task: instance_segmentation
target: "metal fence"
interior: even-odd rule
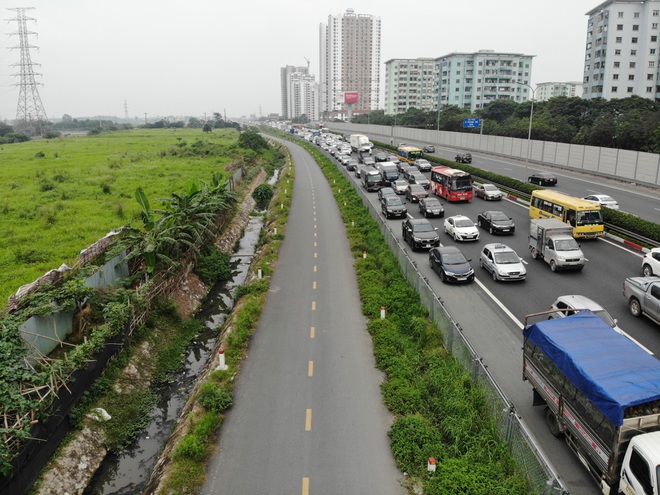
[[[397,258],[402,271],[409,284],[419,293],[422,304],[428,309],[430,316],[435,322],[442,333],[444,343],[446,348],[461,364],[465,370],[470,372],[474,381],[480,384],[489,402],[501,438],[507,442],[519,473],[527,479],[534,493],[541,495],[556,495],[569,493],[521,417],[516,412],[512,404],[506,397],[481,359],[428,282],[418,269],[416,264],[407,254],[399,239],[390,228],[370,201],[365,190],[349,179],[373,218],[377,219],[382,233],[390,248]],[[348,173],[343,167],[339,167],[348,178]]]
[[[327,123],[331,130],[343,133],[359,133],[369,135],[389,136],[387,144],[409,141],[439,145],[467,151],[477,151],[526,161],[528,155],[530,163],[560,167],[571,170],[623,180],[642,185],[660,186],[660,154],[574,144],[542,141],[491,135],[483,135],[473,132],[454,132],[391,126],[338,123]]]

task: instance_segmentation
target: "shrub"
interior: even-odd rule
[[[219,282],[229,280],[232,272],[229,255],[213,247],[209,247],[198,256],[194,271],[207,286],[212,286]]]
[[[426,471],[428,458],[433,457],[437,458],[441,456],[442,443],[440,435],[427,418],[420,415],[399,417],[393,425],[388,434],[391,440],[391,447],[397,466],[401,471],[419,475]],[[476,493],[488,493],[486,492],[472,492]]]
[[[222,422],[220,414],[216,412],[209,412],[202,416],[195,426],[194,430],[194,434],[199,438],[201,442],[207,443],[215,434]]]
[[[207,382],[201,387],[199,401],[201,405],[210,411],[217,412],[222,412],[230,408],[233,404],[233,398],[231,392],[210,382]]]
[[[186,458],[195,461],[202,461],[205,457],[205,447],[196,434],[187,434],[185,437],[177,447],[174,453],[174,458]]]
[[[258,209],[265,209],[270,202],[273,196],[273,187],[267,184],[261,184],[252,192],[252,198],[256,201]]]

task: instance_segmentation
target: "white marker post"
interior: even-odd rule
[[[225,356],[224,352],[225,352],[223,348],[220,348],[218,355],[219,358],[218,365],[215,370],[226,370],[229,368],[228,367],[225,362]]]

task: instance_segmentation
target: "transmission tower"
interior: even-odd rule
[[[19,72],[11,75],[20,77],[20,82],[13,85],[19,86],[19,96],[15,126],[17,131],[29,131],[35,134],[42,134],[48,122],[47,116],[40,97],[35,76],[41,76],[41,74],[34,71],[34,66],[41,66],[37,63],[32,63],[30,49],[38,47],[29,44],[28,35],[36,35],[38,34],[27,30],[27,21],[35,21],[37,20],[26,16],[26,11],[34,8],[28,7],[26,8],[8,8],[16,12],[16,18],[8,21],[17,21],[18,31],[9,35],[19,35],[19,45],[10,47],[8,49],[20,49],[20,62],[12,65],[19,68]]]

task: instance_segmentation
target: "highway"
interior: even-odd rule
[[[429,266],[427,251],[413,252],[401,238],[401,220],[388,220],[380,216],[418,267],[422,276],[426,277],[485,362],[508,397],[529,426],[573,495],[589,495],[599,493],[596,485],[564,442],[551,436],[545,425],[542,407],[532,408],[532,388],[522,380],[522,326],[526,315],[549,309],[558,296],[568,294],[582,294],[596,301],[608,310],[630,337],[655,354],[660,356],[660,337],[658,325],[643,317],[638,319],[631,316],[622,295],[622,283],[625,277],[641,275],[641,253],[627,248],[621,243],[607,239],[581,241],[581,247],[589,261],[582,272],[552,272],[547,264],[531,258],[527,245],[529,214],[526,205],[506,199],[492,203],[476,198],[468,203],[448,203],[442,200],[446,216],[463,214],[475,221],[479,212],[490,209],[505,211],[516,223],[516,233],[511,236],[492,235],[480,228],[480,241],[461,244],[442,232],[444,219],[429,219],[440,233],[441,243],[458,246],[471,261],[476,273],[474,284],[459,286],[444,285]],[[525,282],[495,282],[478,264],[479,255],[484,243],[503,242],[514,248],[526,264],[528,274]],[[559,189],[572,194],[584,187],[596,188],[605,193],[611,188],[619,192],[611,194],[618,199],[625,188],[614,181],[593,177],[580,182],[569,176],[560,176]],[[626,209],[635,210],[635,205],[649,198],[656,204],[660,204],[658,191],[630,187],[625,196],[632,198]],[[482,162],[497,163],[500,169],[520,167],[500,160],[477,156],[472,165],[481,166]],[[421,218],[417,204],[407,203],[409,215]],[[376,210],[380,211],[377,193],[366,193]],[[439,150],[436,155],[454,155],[455,151]],[[361,188],[352,171],[346,175]]]
[[[207,481],[201,494],[367,494],[400,495],[406,493],[400,483],[401,473],[396,469],[387,434],[393,419],[383,404],[380,392],[382,376],[375,367],[371,342],[362,313],[353,262],[344,224],[327,181],[311,156],[297,145],[289,143],[296,170],[292,204],[276,270],[272,277],[267,301],[257,329],[251,340],[248,359],[243,363],[235,388],[234,403],[221,430],[218,454],[208,462]]]

